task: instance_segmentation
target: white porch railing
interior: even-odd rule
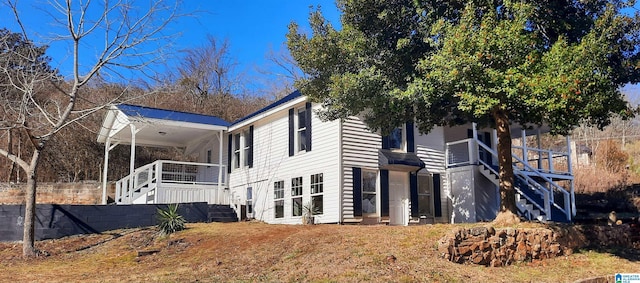
[[[116,182],[116,189],[115,200],[117,204],[168,203],[193,202],[207,202],[211,204],[230,204],[230,197],[228,188],[228,179],[226,165],[203,163],[184,162],[163,160],[159,160],[136,169],[132,175],[127,176]]]
[[[554,158],[570,158],[568,153],[557,152],[533,148],[526,148],[515,146],[512,149],[512,157],[514,161],[514,173],[515,177],[520,179],[530,188],[541,196],[543,200],[543,204],[539,204],[519,188],[515,187],[516,191],[537,209],[543,212],[548,221],[551,219],[551,206],[555,207],[567,216],[567,220],[571,219],[572,212],[571,193],[564,188],[560,186],[549,177],[549,173],[555,176],[561,175],[568,176],[572,174],[570,166],[567,171],[561,170],[557,170],[554,166]],[[497,160],[497,152],[477,139],[471,138],[447,143],[445,150],[447,168],[474,165],[484,165],[498,177],[498,172],[489,164],[480,158],[479,151],[489,153],[493,160]],[[521,159],[514,151],[519,151],[523,152],[523,156],[528,156],[527,152],[537,152],[539,158],[535,160],[539,168],[532,167],[529,163],[529,159]],[[562,194],[562,204],[560,205],[555,202],[554,193]],[[548,188],[542,185],[531,177],[536,177],[549,186]],[[547,165],[542,165],[542,160],[548,161]],[[542,159],[545,154],[546,158]]]

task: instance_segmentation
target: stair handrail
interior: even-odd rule
[[[542,189],[543,193],[543,197],[545,197],[545,212],[548,212],[547,217],[551,216],[550,210],[551,208],[546,209],[549,203],[554,206],[560,210],[568,216],[568,220],[570,220],[569,215],[567,212],[570,211],[569,193],[563,188],[544,175],[538,170],[535,169],[521,159],[517,155],[512,154],[512,158],[516,159],[516,161],[521,163],[525,168],[527,172],[532,172],[539,177],[549,184],[551,184],[553,188],[550,190],[542,186],[536,181],[531,178],[526,174],[522,173],[523,171],[514,166],[514,176],[517,175],[523,177],[529,183],[535,184],[536,188]],[[554,196],[551,192],[554,187],[556,191],[560,191],[563,195],[564,203],[564,208],[556,204],[554,200]],[[485,150],[497,157],[497,153],[492,149],[483,143],[483,142],[476,139],[476,143]],[[520,193],[524,195],[521,191]],[[483,161],[479,160],[480,161],[484,163]]]
[[[516,175],[514,170],[514,178],[519,178],[523,179],[527,183],[536,186],[543,191],[544,207],[540,205],[516,186],[513,187],[519,194],[525,198],[533,205],[541,211],[543,211],[548,221],[551,215],[550,211],[551,209],[549,203],[549,198],[550,192],[534,180],[527,176]],[[478,159],[479,163],[484,166],[498,177],[499,173],[491,166],[484,161],[485,160]]]
[[[558,191],[563,194],[564,204],[564,209],[555,203],[553,194],[550,194],[550,200],[551,204],[563,212],[568,216],[568,220],[570,220],[570,205],[568,201],[570,194],[563,188],[541,173],[537,170],[533,169],[532,167],[525,163],[522,164],[525,166],[527,172],[533,172],[537,176],[544,180],[544,181],[552,186],[551,191]],[[519,175],[526,176],[526,174],[521,173],[524,171],[514,168],[514,172],[518,171]],[[516,156],[512,156],[521,163],[523,161]],[[568,213],[569,210],[569,215]]]
[[[133,174],[128,175],[117,181],[116,183],[124,184],[126,189],[122,190],[122,185],[119,193],[120,195],[120,202],[129,204],[133,202],[133,200],[137,198],[135,194],[136,191],[155,182],[158,177],[158,174],[154,174],[154,170],[158,167],[155,165],[159,164],[159,161],[156,161],[135,169]],[[147,180],[141,184],[138,184],[138,176],[143,172],[147,172],[148,176]],[[133,186],[129,185],[133,178]]]

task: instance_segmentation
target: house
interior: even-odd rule
[[[105,183],[109,150],[120,143],[132,145],[131,159],[135,159],[135,145],[177,147],[198,156],[198,163],[161,160],[135,169],[131,161],[130,174],[116,182],[116,203],[164,203],[201,201],[232,206],[242,218],[254,218],[269,223],[298,224],[306,214],[312,214],[316,223],[349,223],[407,225],[412,223],[471,222],[490,220],[496,216],[499,205],[495,129],[477,129],[475,124],[453,127],[437,127],[427,134],[421,134],[411,122],[384,136],[370,131],[358,117],[332,121],[321,121],[316,114],[322,105],[312,103],[297,91],[231,124],[214,117],[131,105],[113,105],[106,116],[97,141],[105,143]],[[569,222],[575,213],[570,152],[557,152],[536,147],[525,146],[514,146],[513,155],[518,207],[523,218]],[[513,126],[514,139],[522,139],[545,132],[545,128],[523,129]],[[553,165],[562,159],[570,165],[562,168]]]

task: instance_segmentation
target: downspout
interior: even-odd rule
[[[339,180],[340,184],[338,194],[339,203],[338,216],[338,223],[343,223],[344,207],[343,199],[344,189],[344,171],[343,148],[343,126],[344,120],[340,118],[338,128],[339,128],[338,139],[338,145],[339,143],[338,149],[339,169],[338,167]],[[353,181],[352,184],[353,187]]]
[[[225,191],[222,187],[222,179],[223,175],[222,164],[223,160],[222,156],[223,150],[223,130],[219,130],[218,140],[219,140],[219,148],[218,171],[218,190],[216,191],[220,192],[221,190]]]

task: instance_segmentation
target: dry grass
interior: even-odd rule
[[[309,281],[316,282],[572,282],[578,279],[613,274],[617,272],[639,272],[640,263],[616,257],[610,254],[589,251],[547,261],[496,268],[455,264],[437,257],[436,241],[455,226],[445,224],[407,227],[318,225],[313,226],[291,225],[270,225],[259,223],[212,223],[208,224],[189,224],[188,229],[167,237],[159,237],[152,228],[117,231],[113,234],[80,236],[37,242],[37,248],[49,252],[50,256],[25,260],[20,257],[21,246],[17,243],[0,243],[0,282],[78,282],[252,282],[256,281],[277,282]],[[137,257],[139,250],[158,250],[155,254]],[[389,254],[395,256],[395,261],[388,261]]]

